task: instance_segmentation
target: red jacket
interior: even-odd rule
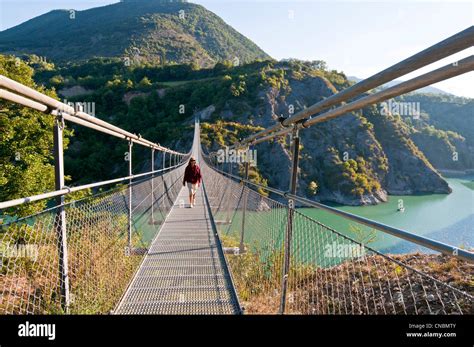
[[[183,184],[185,184],[185,182],[189,182],[193,184],[200,183],[201,181],[201,175],[199,166],[196,164],[193,166],[189,165],[186,167],[183,180]]]

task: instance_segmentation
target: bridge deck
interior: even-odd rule
[[[240,312],[237,299],[233,288],[225,261],[210,220],[205,197],[202,188],[198,189],[196,200],[196,206],[192,209],[188,208],[188,188],[183,188],[159,233],[151,245],[147,255],[115,312],[117,314],[236,314]]]

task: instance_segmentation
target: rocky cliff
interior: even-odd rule
[[[373,204],[386,201],[388,194],[448,193],[452,190],[411,139],[406,125],[396,117],[382,115],[376,106],[356,113],[352,113],[300,131],[302,145],[299,176],[298,194],[314,199],[350,205]],[[288,116],[290,107],[294,107],[295,112],[337,92],[337,88],[327,77],[305,74],[295,77],[291,70],[286,70],[285,81],[278,87],[272,86],[262,89],[258,94],[259,104],[249,112],[253,115],[249,120],[248,113],[240,114],[228,108],[212,117],[232,120],[245,124],[250,121],[257,126],[267,127],[277,122],[278,116]],[[289,137],[255,146],[258,152],[258,166],[260,174],[268,180],[268,185],[284,190],[288,189],[290,168]]]

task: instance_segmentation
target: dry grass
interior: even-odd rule
[[[336,266],[326,268],[304,265],[292,265],[289,277],[286,312],[296,314],[456,314],[463,313],[474,314],[474,285],[473,281],[474,265],[443,255],[432,255],[415,253],[404,255],[392,255],[391,258],[428,275],[424,276],[406,267],[379,255],[368,255],[363,259],[345,262]],[[264,258],[260,253],[248,252],[242,255],[227,255],[228,259],[240,299],[247,314],[277,314],[280,305],[282,256],[281,250],[274,250]],[[227,246],[235,246],[236,240],[224,235],[223,243]],[[453,287],[471,295],[471,298],[453,289]],[[429,276],[442,282],[448,284],[447,286],[433,280]]]
[[[102,212],[99,218],[89,223],[78,224],[68,229],[68,259],[71,303],[69,312],[77,314],[107,313],[115,307],[143,256],[126,255],[125,249],[128,244],[126,234],[126,218],[117,215],[106,218]],[[37,259],[3,256],[0,272],[0,314],[51,314],[64,313],[61,308],[61,298],[59,284],[59,252],[54,230],[54,223],[44,221],[50,216],[36,219],[34,224],[12,225],[0,234],[0,241],[13,244],[25,243],[39,246]],[[70,209],[70,224],[74,223],[74,210]],[[134,243],[139,244],[138,236],[135,235]],[[77,219],[81,219],[81,214],[76,214]],[[115,220],[111,225],[110,219]]]

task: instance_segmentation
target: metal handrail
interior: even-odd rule
[[[71,193],[87,189],[94,188],[121,182],[146,176],[161,172],[169,171],[185,164],[183,161],[179,164],[162,169],[160,169],[139,174],[131,175],[114,179],[73,187],[70,187],[45,193],[17,199],[10,200],[8,201],[0,202],[0,210],[24,204],[60,196],[64,196]]]
[[[360,109],[366,106],[398,96],[427,86],[465,73],[474,70],[474,55],[472,55],[455,63],[452,63],[435,70],[429,72],[420,76],[386,89],[380,92],[372,94],[345,105],[339,107],[335,109],[309,119],[302,123],[302,127],[307,127],[342,115],[352,111]]]
[[[358,110],[366,106],[392,98],[427,86],[445,79],[449,78],[474,70],[474,54],[468,57],[459,61],[456,65],[450,64],[420,76],[373,94],[361,98],[355,101],[338,107],[332,110],[323,113],[298,124],[298,127],[306,128],[311,126],[343,115],[353,111]],[[292,131],[293,127],[286,127],[281,130],[259,138],[253,141],[252,144],[257,144],[279,136],[283,136]]]
[[[237,148],[254,143],[258,139],[266,135],[265,140],[276,137],[268,134],[284,129],[283,133],[291,131],[291,125],[303,122],[306,127],[322,120],[314,121],[307,119],[317,113],[342,102],[350,100],[372,89],[411,72],[470,47],[474,45],[474,25],[464,30],[418,53],[390,67],[339,92],[300,111],[286,119],[255,134],[251,135],[232,146],[229,148]],[[432,77],[434,72],[441,73],[441,69],[447,69],[450,65],[423,75],[427,84],[422,83],[422,76],[403,83],[406,88],[408,82],[419,84],[412,88],[407,88],[399,94],[395,93],[393,97],[457,75],[472,70],[472,56],[470,57],[451,65],[451,69],[444,71],[444,77],[436,80]],[[471,64],[471,68],[462,72],[461,63],[462,61],[465,69],[466,64]]]
[[[105,133],[125,139],[128,139],[135,143],[161,151],[176,155],[183,156],[187,153],[181,153],[162,146],[145,139],[140,136],[127,131],[81,111],[76,111],[73,107],[44,94],[0,74],[0,86],[9,90],[0,89],[0,98],[8,100],[37,110],[46,113],[54,115],[61,115],[67,120],[93,129]]]
[[[422,236],[414,234],[410,232],[381,223],[343,211],[337,209],[284,191],[262,185],[232,174],[226,172],[216,168],[208,163],[212,169],[228,177],[262,189],[267,190],[283,197],[292,199],[306,205],[321,209],[345,218],[365,225],[400,238],[441,253],[461,259],[474,264],[474,253],[451,245]]]
[[[179,164],[158,170],[151,171],[146,173],[135,175],[131,174],[131,159],[129,165],[129,175],[125,177],[99,182],[84,185],[70,188],[62,184],[54,191],[27,197],[0,202],[0,210],[6,208],[20,205],[31,202],[38,201],[55,197],[62,197],[70,193],[90,188],[98,187],[120,182],[137,178],[171,169],[178,167],[189,154],[178,152],[154,143],[102,120],[96,118],[84,112],[76,112],[74,108],[51,97],[4,76],[0,74],[0,87],[6,88],[10,90],[0,88],[0,98],[55,116],[61,122],[65,120],[129,141],[129,150],[130,152],[132,143],[136,143],[148,147],[152,149],[152,163],[154,150],[159,150],[165,154],[168,153],[175,158],[175,162],[179,160]],[[55,142],[55,157],[63,152],[62,145],[56,148],[57,144]],[[64,173],[55,175],[61,178]]]

